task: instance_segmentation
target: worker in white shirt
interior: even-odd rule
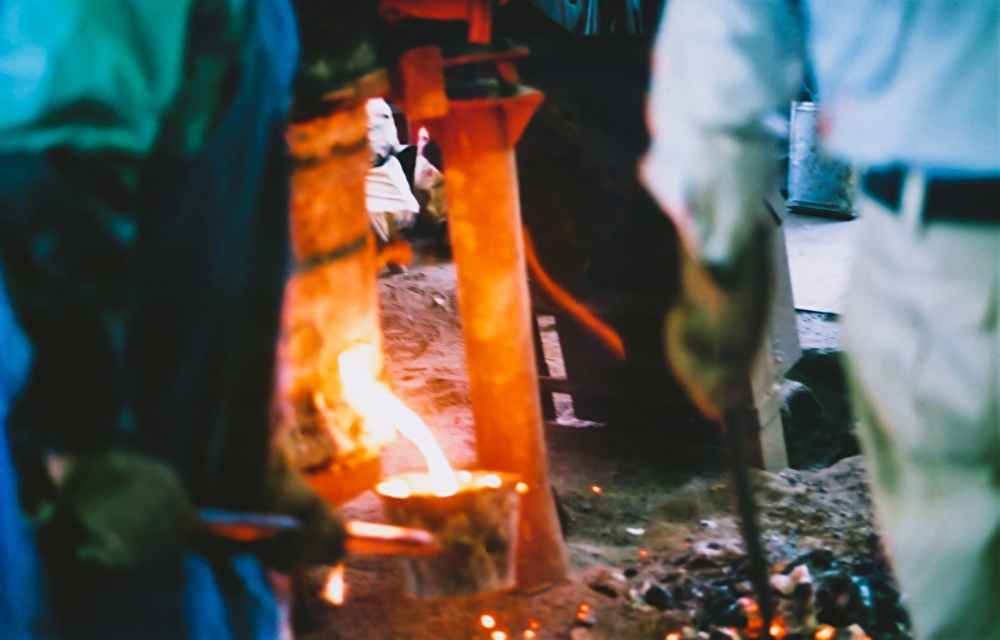
[[[860,0],[845,4],[818,0],[674,0],[668,5],[655,48],[649,111],[652,145],[641,166],[644,183],[678,227],[686,249],[682,296],[666,320],[668,360],[703,411],[718,416],[738,398],[761,337],[768,277],[763,197],[774,164],[763,120],[776,109],[784,110],[800,85],[806,56],[815,72],[826,150],[862,169],[859,244],[844,317],[844,336],[857,415],[879,523],[919,639],[1000,638],[1000,446],[1000,4],[993,0],[944,1]]]
[[[398,229],[412,226],[420,207],[401,164],[394,154],[404,147],[399,141],[391,107],[383,98],[372,98],[367,103],[369,145],[373,152],[373,166],[369,171],[365,182],[366,202],[373,229],[381,242],[386,243],[398,238]]]

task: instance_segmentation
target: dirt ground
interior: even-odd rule
[[[419,601],[406,598],[401,565],[393,559],[350,559],[347,568],[348,597],[345,605],[333,609],[316,597],[309,600],[298,621],[312,639],[462,640],[491,638],[480,624],[480,614],[489,613],[509,640],[524,638],[592,640],[661,639],[692,616],[681,600],[656,603],[651,586],[665,584],[698,562],[718,572],[728,572],[726,560],[742,556],[742,545],[732,511],[718,434],[693,432],[681,424],[646,430],[591,426],[573,419],[570,398],[558,398],[560,424],[547,426],[553,485],[560,498],[574,574],[568,581],[536,593],[513,593],[443,601]],[[389,378],[396,392],[429,423],[453,464],[466,467],[474,463],[474,439],[452,264],[433,264],[379,280]],[[826,467],[754,475],[769,561],[777,566],[813,549],[827,549],[842,560],[866,559],[879,552],[861,458],[854,455]],[[421,466],[415,449],[402,440],[384,451],[384,471],[389,474]],[[342,509],[346,517],[380,521],[381,511],[375,496],[365,493]],[[835,348],[836,330],[819,318],[805,318],[805,327],[825,351]],[[555,369],[559,366],[556,335],[548,330],[545,351]],[[318,592],[324,572],[317,570],[306,584]],[[591,607],[583,625],[576,619],[582,602]]]

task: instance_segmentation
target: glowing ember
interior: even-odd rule
[[[742,597],[738,601],[745,613],[750,614],[758,614],[760,610],[757,602],[751,598],[747,597]]]
[[[492,632],[490,636],[491,640],[507,640],[507,634],[502,631],[498,630],[493,632]]]
[[[480,623],[484,629],[493,629],[496,625],[496,619],[492,615],[488,614],[484,614],[480,616]]]
[[[528,623],[529,629],[533,631],[537,631],[540,630],[540,626],[541,626],[539,621],[535,619],[531,619]]]
[[[399,499],[404,499],[414,496],[446,496],[438,490],[435,480],[428,473],[420,472],[409,472],[399,474],[382,481],[376,487],[376,492],[381,495]],[[502,474],[491,472],[477,471],[471,472],[462,470],[454,474],[457,486],[457,490],[450,495],[457,493],[476,492],[486,490],[493,491],[502,490],[506,482],[511,482],[510,490],[514,488],[512,480],[505,480]]]
[[[746,630],[751,637],[758,637],[762,632],[764,628],[765,622],[761,614],[759,605],[754,599],[747,597],[739,598],[739,603],[743,609],[747,620]]]
[[[435,494],[441,496],[455,495],[459,487],[456,475],[428,427],[417,414],[407,407],[382,383],[376,379],[376,351],[371,345],[361,344],[343,351],[338,357],[338,364],[344,398],[350,407],[370,423],[382,429],[396,429],[416,446],[425,459]]]
[[[529,487],[527,483],[523,482],[517,482],[515,486],[515,490],[518,494],[524,495],[529,492]]]
[[[826,624],[819,626],[814,635],[815,640],[833,640],[836,636],[836,630],[833,626]]]
[[[664,638],[664,640],[682,640],[682,634],[678,632],[669,632]]]
[[[344,564],[340,563],[333,568],[328,575],[323,591],[322,597],[329,603],[335,606],[339,606],[344,603],[346,595],[346,586],[344,574],[345,570]]]
[[[598,485],[595,484],[591,485],[590,490],[596,495],[602,495],[603,493],[603,488]]]
[[[646,559],[649,557],[649,553],[647,549],[642,548],[638,550],[638,555],[640,559]]]
[[[769,636],[777,640],[783,640],[787,635],[787,631],[782,620],[779,617],[772,622],[769,628]]]
[[[523,638],[526,640],[534,640],[537,636],[536,632],[530,629],[523,631]]]

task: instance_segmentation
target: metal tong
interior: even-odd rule
[[[752,432],[754,426],[750,413],[753,402],[748,402],[743,406],[725,411],[723,427],[731,450],[730,460],[734,494],[741,525],[741,531],[748,557],[751,583],[764,621],[764,637],[770,637],[769,629],[773,614],[768,575],[768,564],[762,541],[747,457],[745,437]]]
[[[359,556],[424,556],[438,554],[442,549],[434,537],[425,530],[354,520],[345,522],[346,538],[345,545],[348,554]],[[268,539],[301,526],[299,520],[291,516],[276,514],[264,514],[237,512],[208,508],[198,510],[198,524],[201,529],[217,537],[244,543],[250,543]]]

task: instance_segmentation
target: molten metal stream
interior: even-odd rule
[[[415,445],[425,459],[435,495],[446,496],[458,493],[459,486],[455,473],[428,427],[418,415],[402,403],[387,387],[376,379],[376,351],[372,345],[360,344],[345,350],[338,356],[338,364],[341,381],[343,397],[350,407],[368,421],[376,423],[383,427],[394,428]]]

